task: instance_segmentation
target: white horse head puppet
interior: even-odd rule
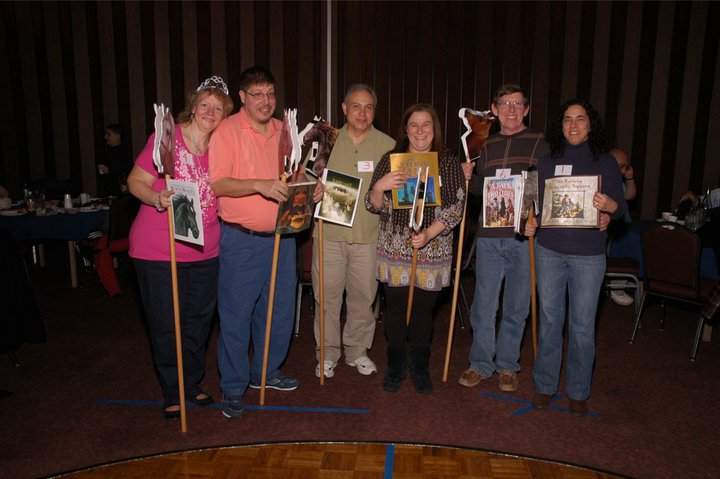
[[[168,108],[161,104],[154,104],[155,118],[154,124],[155,130],[155,135],[153,147],[153,161],[159,173],[174,176],[174,138],[175,126],[173,117]]]
[[[297,109],[286,109],[284,112],[283,124],[280,136],[278,158],[281,170],[286,177],[290,176],[297,171],[301,156],[301,149],[297,126]]]

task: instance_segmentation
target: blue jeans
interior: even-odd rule
[[[536,391],[545,394],[556,394],[558,387],[563,351],[563,328],[565,320],[566,290],[569,298],[568,319],[568,344],[566,375],[567,397],[576,400],[586,400],[589,396],[595,353],[595,327],[596,311],[606,266],[606,259],[604,255],[581,256],[561,254],[538,245],[536,259],[539,300],[539,342],[533,377]]]
[[[531,285],[530,278],[529,245],[528,241],[519,241],[514,238],[476,238],[476,275],[475,292],[470,321],[473,331],[473,341],[470,353],[470,366],[487,377],[500,370],[519,371],[520,346],[531,301],[530,291]],[[496,317],[503,278],[506,280],[503,298],[503,314],[496,340]]]
[[[219,287],[218,292],[218,307],[220,318],[220,332],[218,340],[218,365],[221,377],[220,386],[225,395],[234,398],[242,397],[250,381],[260,382],[261,376],[274,243],[274,237],[263,237],[251,235],[221,223]],[[273,380],[279,372],[279,368],[287,355],[294,320],[296,273],[296,259],[295,238],[286,236],[280,242],[267,370],[267,380]],[[249,357],[249,348],[252,340],[254,354],[251,361]]]

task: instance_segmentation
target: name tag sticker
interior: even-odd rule
[[[370,160],[365,160],[367,161],[359,161],[357,165],[358,167],[358,172],[374,172],[374,161]]]
[[[508,178],[511,174],[511,169],[507,168],[508,169],[496,169],[496,174],[495,176],[499,178]]]
[[[555,176],[568,176],[572,175],[572,165],[556,165],[555,170]]]

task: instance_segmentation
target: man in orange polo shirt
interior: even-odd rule
[[[272,117],[276,107],[275,82],[271,72],[256,65],[241,73],[239,94],[242,106],[238,113],[227,118],[217,127],[210,142],[209,155],[210,182],[218,198],[218,213],[221,219],[220,262],[218,304],[220,319],[220,334],[218,342],[218,364],[223,395],[222,412],[228,418],[240,417],[243,412],[242,398],[248,385],[254,388],[260,388],[266,321],[278,202],[286,199],[289,187],[280,180],[282,173],[278,155],[282,122]],[[294,296],[284,293],[294,290],[296,278],[295,237],[283,237],[280,242],[276,282],[273,311],[273,320],[268,357],[266,387],[284,391],[295,390],[299,384],[298,380],[283,374],[279,368],[287,355],[294,318]],[[249,360],[249,348],[252,340],[254,355]]]

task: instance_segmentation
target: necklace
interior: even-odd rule
[[[191,138],[195,152],[196,155],[201,156],[205,154],[207,150],[207,148],[203,150],[201,150],[198,146],[194,137],[193,129],[192,126],[189,129]]]
[[[185,181],[190,181],[198,185],[201,202],[200,203],[204,215],[206,214],[205,210],[214,205],[214,195],[210,186],[207,168],[207,158],[200,158],[207,153],[207,147],[204,152],[199,149],[192,128],[189,128],[189,134],[192,144],[192,148],[196,151],[192,152],[190,146],[186,143],[177,158],[176,174],[175,178]]]

